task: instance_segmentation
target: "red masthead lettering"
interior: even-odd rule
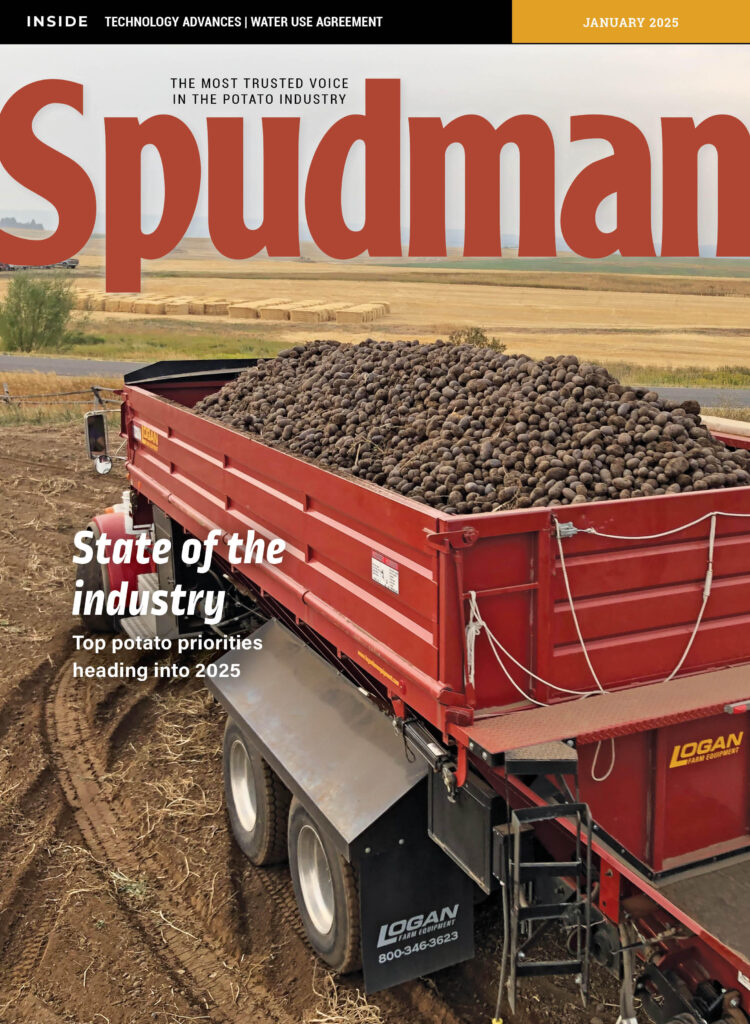
[[[84,170],[72,160],[39,140],[33,130],[34,117],[49,104],[63,104],[83,114],[83,87],[76,82],[52,79],[35,82],[17,91],[7,102],[0,113],[0,163],[9,175],[26,188],[50,202],[57,211],[59,219],[58,227],[50,237],[41,240],[21,238],[0,230],[0,260],[12,264],[39,266],[59,262],[77,253],[86,243],[92,234],[96,217],[96,196],[91,182]]]
[[[648,144],[641,132],[630,122],[621,118],[603,115],[583,115],[571,118],[571,142],[599,138],[607,140],[613,148],[613,154],[589,165],[573,181],[563,203],[561,214],[561,227],[564,238],[574,251],[589,258],[603,258],[618,251],[624,256],[655,256],[651,228],[651,165]],[[617,221],[614,231],[604,232],[596,224],[596,213],[601,202],[613,193],[617,198]]]
[[[208,200],[210,237],[219,252],[232,259],[247,259],[266,248],[269,256],[299,256],[298,148],[300,118],[263,118],[263,196],[264,216],[262,225],[256,229],[248,229],[244,222],[244,196],[245,184],[243,147],[244,121],[240,118],[208,118]]]
[[[503,147],[511,142],[518,147],[521,161],[519,255],[555,256],[555,155],[553,137],[547,124],[540,118],[529,115],[513,117],[495,129],[484,117],[465,114],[444,126],[439,118],[410,118],[411,160],[410,210],[411,214],[409,255],[414,256],[446,255],[445,207],[446,189],[445,156],[449,146],[457,142],[464,149],[465,169],[465,231],[464,256],[502,256],[500,214],[500,158]]]
[[[446,153],[455,144],[464,149],[465,256],[503,256],[500,216],[501,154],[508,144],[518,149],[520,160],[518,251],[521,256],[554,256],[557,239],[555,145],[549,126],[538,116],[519,114],[496,126],[484,117],[466,113],[445,124],[439,117],[409,117],[409,251],[412,256],[443,256],[446,252]],[[313,153],[307,174],[304,209],[313,242],[334,259],[349,259],[364,253],[381,258],[401,256],[401,91],[398,79],[366,80],[364,113],[344,115],[326,131]],[[189,229],[200,193],[202,170],[198,145],[189,127],[175,116],[159,115],[142,122],[133,117],[105,119],[107,290],[140,291],[142,259],[158,259],[172,251]],[[300,118],[262,118],[263,167],[262,176],[263,216],[259,227],[249,228],[243,219],[246,182],[243,119],[207,118],[208,233],[220,254],[243,261],[264,249],[273,257],[299,256]],[[625,256],[655,257],[652,229],[651,154],[644,134],[630,121],[605,114],[570,117],[570,142],[600,139],[610,144],[612,153],[589,164],[575,177],[562,201],[559,232],[576,254],[593,260],[618,252]],[[46,80],[21,88],[0,110],[0,165],[19,183],[52,203],[59,213],[59,227],[48,240],[29,240],[0,231],[0,259],[8,263],[43,265],[61,261],[77,253],[89,239],[96,219],[96,197],[89,177],[77,163],[40,141],[33,132],[34,117],[49,104],[64,104],[83,114],[83,86],[65,80]],[[698,124],[688,117],[662,118],[662,256],[693,256],[698,254],[699,199],[698,154],[702,147],[714,147],[719,159],[717,256],[750,256],[750,190],[745,186],[750,164],[750,131],[735,116],[715,115]],[[149,234],[142,230],[141,152],[150,145],[158,151],[164,174],[164,202],[158,226]],[[364,224],[351,229],[344,216],[342,193],[347,162],[356,143],[365,144]],[[597,210],[608,196],[616,200],[616,225],[606,232],[597,223]]]
[[[366,84],[366,114],[346,116],[332,126],[323,137],[313,157],[308,173],[305,202],[308,226],[317,245],[328,255],[338,259],[349,259],[367,251],[372,256],[401,256],[400,215],[400,80],[368,80]],[[364,141],[366,153],[365,190],[365,225],[355,232],[347,226],[342,212],[341,195],[345,165],[352,146],[359,140]]]
[[[197,144],[189,128],[177,118],[160,114],[141,123],[135,118],[105,118],[107,148],[106,171],[107,210],[106,227],[107,291],[139,291],[141,284],[141,258],[156,259],[169,253],[185,235],[194,214],[200,188],[201,168]],[[153,232],[143,233],[141,226],[141,150],[152,144],[160,154],[164,177],[164,204],[160,222]]]

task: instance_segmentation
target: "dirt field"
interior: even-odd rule
[[[0,1024],[181,1024],[192,1021],[268,1024],[472,1024],[492,1017],[502,936],[495,901],[477,907],[477,958],[469,963],[366,999],[361,994],[362,978],[334,979],[314,959],[303,938],[286,868],[256,869],[243,858],[230,838],[221,777],[222,712],[195,680],[83,679],[73,676],[73,661],[86,665],[90,656],[74,650],[80,628],[72,616],[72,535],[95,512],[117,500],[126,483],[120,462],[111,477],[97,477],[84,457],[81,424],[12,423],[12,409],[0,424],[0,824]],[[750,281],[610,275],[431,269],[353,264],[254,260],[246,265],[216,259],[201,241],[187,240],[180,251],[156,264],[144,264],[144,294],[249,299],[264,297],[352,303],[388,301],[392,311],[382,320],[360,326],[237,321],[232,328],[242,338],[298,342],[315,336],[357,341],[369,335],[433,339],[461,326],[479,326],[532,357],[566,350],[599,360],[712,367],[747,363],[750,338]],[[514,1024],[597,1024],[616,1017],[614,982],[595,971],[594,999],[585,1011],[572,981],[542,981],[526,988]],[[96,239],[84,254],[75,281],[81,290],[103,288],[101,242]],[[149,315],[90,313],[88,326],[142,323]],[[226,317],[169,318],[197,330],[230,324]],[[26,394],[37,390],[36,377],[25,385]],[[561,940],[551,936],[549,953]]]
[[[307,1021],[334,1024],[473,1024],[492,1015],[499,949],[498,908],[491,901],[478,909],[478,958],[470,963],[365,1000],[359,993],[361,976],[335,981],[315,962],[302,937],[286,868],[255,870],[230,841],[220,773],[222,714],[196,682],[85,680],[73,677],[74,636],[82,631],[71,616],[72,534],[92,513],[117,500],[125,482],[123,471],[97,478],[83,455],[80,425],[0,427],[0,639],[0,1021],[4,1024],[180,1024],[190,1021],[284,1024]],[[526,990],[517,1022],[579,1024],[615,1017],[612,985],[597,973],[592,1004],[584,1011],[573,984],[548,982]]]

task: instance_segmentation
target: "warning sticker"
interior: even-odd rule
[[[399,568],[396,562],[377,552],[372,552],[372,570],[371,574],[372,580],[394,593],[399,594]]]
[[[155,451],[158,451],[159,445],[159,435],[154,429],[144,424],[141,428],[141,440],[143,444],[151,448]]]

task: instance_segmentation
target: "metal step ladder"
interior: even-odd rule
[[[574,975],[578,977],[584,1004],[588,998],[590,954],[592,867],[591,860],[592,820],[588,804],[578,801],[576,751],[562,742],[508,751],[505,756],[506,770],[513,775],[554,775],[576,777],[575,797],[567,802],[512,809],[508,823],[496,830],[501,848],[500,865],[502,873],[501,883],[505,888],[505,931],[498,1009],[506,993],[511,1011],[515,1013],[519,978],[528,977]],[[530,859],[524,853],[523,837],[533,833],[539,823],[552,822],[563,818],[571,819],[574,824],[574,852],[571,861],[545,861]],[[530,959],[524,952],[543,929],[556,920],[574,929],[574,943],[571,959],[549,960]],[[565,879],[572,887],[570,898],[556,903],[537,903],[528,898],[529,884],[544,879]]]

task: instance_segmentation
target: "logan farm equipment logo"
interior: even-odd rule
[[[405,940],[420,937],[430,932],[437,931],[455,924],[458,915],[459,905],[457,904],[452,907],[446,906],[439,910],[433,910],[426,914],[418,914],[408,919],[400,919],[381,926],[379,933],[377,946],[381,947]]]
[[[673,749],[670,764],[671,768],[708,761],[738,753],[743,740],[744,732],[732,733],[727,736],[721,736],[678,744]]]

